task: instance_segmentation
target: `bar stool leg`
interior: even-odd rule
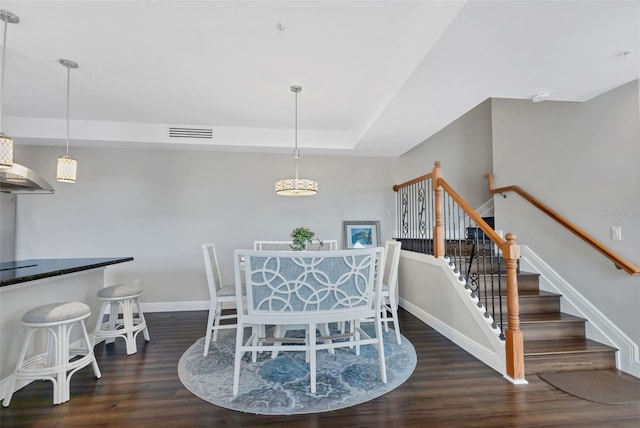
[[[93,354],[92,363],[92,367],[96,378],[101,378],[101,372],[97,363],[93,349],[94,347],[89,337],[84,320],[81,320],[81,325],[83,332],[84,339],[87,349],[89,353]]]
[[[135,300],[138,313],[138,318],[140,323],[144,323],[145,326],[143,332],[143,336],[144,334],[145,341],[149,342],[150,340],[150,336],[144,315],[138,298],[135,299]]]
[[[124,328],[126,332],[126,339],[125,337],[127,354],[129,355],[137,353],[137,349],[134,335],[133,330],[134,325],[133,318],[133,314],[132,299],[126,299],[122,301],[123,307],[123,318]]]
[[[109,304],[110,308],[109,323],[109,331],[115,331],[118,320],[119,302],[115,301],[111,301]],[[111,343],[115,342],[115,337],[108,337],[105,339],[105,343]]]

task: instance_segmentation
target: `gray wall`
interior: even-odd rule
[[[487,183],[483,176],[492,171],[491,130],[491,100],[487,100],[471,110],[427,140],[405,154],[398,159],[398,167],[396,171],[396,185],[432,171],[435,161],[441,161],[444,179],[464,198],[474,207],[478,207],[492,197],[487,190]]]
[[[208,241],[216,244],[224,282],[233,279],[232,253],[235,248],[251,248],[254,240],[286,240],[292,229],[298,226],[309,226],[320,239],[336,239],[342,243],[342,220],[381,220],[382,240],[391,238],[394,194],[391,189],[393,159],[306,155],[300,161],[300,174],[319,180],[320,190],[318,196],[303,198],[280,197],[274,194],[274,180],[293,174],[293,164],[290,155],[235,153],[228,152],[89,148],[72,146],[69,153],[78,159],[78,181],[74,184],[56,183],[55,178],[55,160],[65,149],[40,146],[15,146],[15,160],[42,174],[57,189],[54,195],[18,195],[17,258],[133,256],[135,261],[109,267],[106,271],[106,283],[114,283],[139,278],[145,290],[144,303],[205,301],[209,299],[200,244]]]
[[[487,100],[399,159],[395,177],[398,183],[429,172],[437,159],[442,162],[444,178],[475,208],[490,198],[483,175],[493,170],[496,186],[519,185],[572,222],[636,265],[640,265],[640,132],[638,84],[637,80],[583,103],[543,102],[500,99]],[[640,343],[640,312],[636,309],[640,299],[640,277],[633,277],[615,268],[612,263],[514,194],[507,197],[495,196],[496,229],[516,233],[518,242],[528,246],[636,343]],[[622,226],[623,241],[611,241],[610,226]]]
[[[493,99],[493,161],[496,186],[518,185],[585,231],[636,265],[640,265],[640,151],[638,81],[615,89],[584,103],[547,102],[539,103],[517,100]],[[518,242],[530,247],[636,343],[640,343],[640,313],[637,308],[640,298],[640,277],[633,277],[615,268],[612,263],[515,195],[510,193],[507,198],[495,197],[496,228],[516,233]],[[622,226],[622,241],[611,241],[610,226]]]

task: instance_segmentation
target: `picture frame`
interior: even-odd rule
[[[380,222],[376,220],[374,221],[343,221],[343,249],[364,248],[379,247],[381,242],[380,235]]]

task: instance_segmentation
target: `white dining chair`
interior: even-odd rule
[[[382,292],[382,277],[376,274],[376,260],[380,269],[384,269],[383,248],[368,248],[364,249],[321,252],[235,250],[234,254],[236,291],[238,297],[243,288],[243,277],[246,287],[246,304],[237,297],[238,319],[234,367],[233,396],[238,395],[242,360],[245,352],[251,352],[255,362],[255,353],[261,351],[303,351],[308,355],[311,393],[316,393],[316,351],[355,346],[357,354],[361,345],[373,345],[378,355],[381,382],[387,383],[380,305]],[[296,344],[276,346],[283,338],[262,336],[262,332],[252,329],[251,335],[244,341],[244,328],[256,325],[304,325],[307,335]],[[335,341],[329,337],[316,335],[317,325],[351,320],[355,326],[350,334],[335,334]],[[371,319],[375,321],[374,334],[369,334],[358,325],[360,319]],[[245,260],[244,267],[239,266],[241,257]]]
[[[236,303],[236,288],[234,284],[222,286],[221,277],[214,243],[207,243],[202,245],[206,274],[210,296],[210,303],[203,355],[207,357],[211,341],[217,341],[217,334],[219,329],[231,329],[236,328],[237,323],[229,323],[221,324],[221,320],[229,320],[237,318],[237,313],[222,315],[222,308],[225,303]]]
[[[399,346],[401,343],[401,337],[398,318],[398,302],[399,298],[398,285],[398,271],[401,247],[401,241],[390,240],[385,242],[385,255],[386,261],[384,265],[384,269],[382,279],[382,290],[381,321],[384,323],[385,331],[388,332],[388,324],[391,320],[394,326],[397,343]]]
[[[258,240],[254,242],[254,250],[267,251],[275,251],[279,250],[284,251],[291,251],[292,241],[268,241]]]
[[[276,251],[280,250],[285,251],[291,251],[293,242],[291,241],[254,241],[254,250],[265,251]],[[333,251],[337,250],[338,240],[323,240],[321,245],[317,242],[307,243],[306,251]],[[274,336],[284,338],[288,331],[303,330],[307,327],[303,325],[275,325]],[[324,335],[328,335],[329,325],[325,323],[318,326],[319,331]],[[278,354],[278,350],[272,352],[272,358],[276,358]],[[329,351],[333,353],[333,349]]]
[[[254,250],[269,251],[275,251],[279,250],[286,251],[291,251],[293,242],[291,241],[254,241]],[[333,251],[337,250],[338,240],[323,240],[323,246],[316,242],[307,245],[306,251]]]

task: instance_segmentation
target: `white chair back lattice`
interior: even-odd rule
[[[382,344],[381,305],[382,275],[376,275],[376,268],[384,269],[384,248],[367,248],[363,249],[315,252],[236,250],[234,254],[237,296],[242,293],[242,283],[246,285],[246,305],[238,314],[238,330],[237,334],[234,373],[234,396],[238,391],[241,359],[244,353],[260,351],[304,351],[309,353],[311,386],[311,391],[315,393],[315,351],[324,349],[329,350],[337,347],[356,346],[359,352],[360,345],[373,344],[378,352],[382,379],[386,383],[386,370],[384,364],[384,348]],[[255,329],[249,340],[243,340],[243,327],[257,325],[306,325],[308,334],[303,345],[272,345],[268,337],[258,337],[259,329]],[[317,324],[351,321],[355,326],[348,340],[333,341],[324,336],[315,338]],[[359,319],[375,318],[375,337],[371,337],[359,327]],[[239,262],[244,257],[244,270]],[[346,338],[342,333],[335,337]]]

